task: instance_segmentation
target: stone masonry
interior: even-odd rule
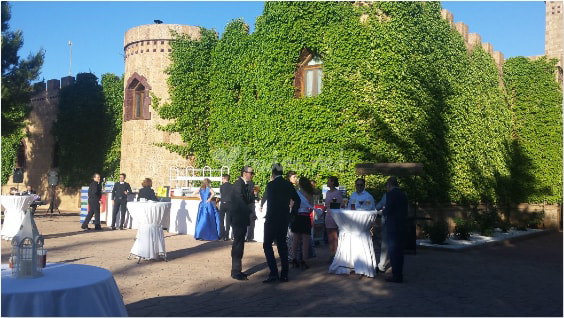
[[[146,108],[151,114],[146,114],[145,119],[128,119],[125,113],[122,129],[121,156],[120,170],[127,174],[127,179],[134,189],[141,187],[142,180],[147,177],[153,179],[153,187],[170,185],[169,176],[169,167],[174,166],[186,167],[190,165],[190,161],[177,154],[171,153],[166,149],[153,144],[163,142],[177,144],[182,144],[180,135],[157,130],[155,125],[163,125],[169,122],[160,118],[152,108]],[[125,67],[125,91],[135,75],[144,79],[150,88],[150,92],[161,99],[161,103],[169,101],[167,77],[164,71],[169,65],[170,42],[173,38],[171,30],[181,34],[189,35],[192,39],[199,39],[199,27],[173,24],[153,24],[139,26],[128,30],[125,34],[124,45]],[[125,101],[124,110],[126,110],[128,101],[126,97]]]
[[[60,80],[54,79],[47,81],[47,87],[35,94],[31,100],[31,105],[32,109],[29,118],[29,123],[26,128],[26,136],[23,141],[25,147],[25,162],[23,167],[24,175],[24,182],[18,185],[13,182],[13,177],[9,177],[8,183],[2,186],[2,194],[9,193],[9,188],[17,186],[21,192],[24,190],[26,185],[30,185],[44,201],[48,204],[50,203],[50,192],[47,179],[47,174],[53,165],[55,146],[54,136],[50,133],[53,125],[57,119],[57,115],[59,103],[59,93],[61,88],[69,85],[74,82],[74,77],[68,75]],[[75,210],[80,208],[80,200],[78,191],[58,186],[55,199],[56,207],[62,210]]]

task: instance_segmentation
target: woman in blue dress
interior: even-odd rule
[[[196,222],[194,238],[198,240],[206,240],[210,241],[215,240],[219,240],[220,226],[219,216],[215,204],[212,200],[215,194],[210,186],[211,182],[207,177],[202,182],[202,184],[199,190],[194,192],[194,195],[199,194],[200,200]]]

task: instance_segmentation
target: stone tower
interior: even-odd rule
[[[200,31],[198,27],[174,24],[153,24],[139,26],[128,30],[125,34],[124,45],[125,70],[124,77],[124,102],[121,147],[121,159],[120,164],[121,172],[127,173],[127,180],[134,188],[140,188],[142,180],[147,177],[153,179],[153,188],[169,185],[169,166],[176,166],[184,167],[189,165],[189,160],[153,144],[163,142],[168,143],[181,144],[180,135],[157,130],[156,125],[164,125],[169,121],[161,119],[151,107],[151,94],[155,95],[163,102],[169,102],[166,70],[170,63],[169,55],[171,51],[170,42],[173,38],[171,31],[181,34],[189,35],[192,39],[199,39]]]
[[[549,58],[558,58],[559,61],[558,66],[558,70],[559,80],[562,81],[562,71],[563,49],[562,43],[563,29],[563,11],[564,7],[562,1],[545,1],[546,11],[545,41],[545,55]]]

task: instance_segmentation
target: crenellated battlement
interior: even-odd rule
[[[501,76],[503,71],[504,56],[502,52],[498,51],[494,51],[494,47],[491,43],[485,42],[482,43],[482,39],[480,35],[476,33],[469,33],[469,27],[463,22],[454,22],[454,17],[452,13],[446,9],[441,9],[441,17],[446,20],[447,20],[450,25],[463,37],[466,47],[469,52],[472,52],[475,47],[480,46],[489,54],[492,56]]]
[[[74,83],[75,79],[73,76],[67,76],[60,79],[52,79],[47,81],[47,83],[43,82],[35,83],[34,86],[36,90],[34,95],[32,96],[31,101],[32,103],[37,102],[44,101],[48,99],[55,99],[59,97],[60,89],[70,85]]]

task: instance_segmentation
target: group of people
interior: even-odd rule
[[[119,229],[123,231],[127,206],[127,199],[129,194],[133,193],[133,192],[129,183],[125,182],[126,176],[125,172],[119,175],[119,182],[115,183],[112,192],[113,207],[111,229],[116,231],[116,222],[118,213],[121,209],[120,218]],[[100,223],[100,207],[102,195],[101,177],[99,173],[93,173],[92,180],[88,190],[88,213],[84,221],[80,227],[85,230],[90,230],[88,225],[93,216],[95,219],[95,226],[94,230],[102,230]],[[156,195],[152,188],[152,180],[146,177],[142,183],[142,187],[139,191],[138,196],[138,200],[143,199],[148,200],[157,201]]]
[[[283,179],[283,167],[275,163],[272,167],[271,181],[267,184],[260,206],[266,205],[263,248],[265,256],[270,272],[264,283],[287,282],[290,260],[295,267],[309,268],[307,262],[313,247],[310,216],[314,206],[316,196],[320,195],[306,176],[298,179],[295,172],[288,173],[287,177]],[[257,218],[254,204],[258,197],[258,190],[253,185],[254,169],[249,166],[244,166],[238,179],[231,185],[229,175],[222,175],[220,208],[218,212],[214,199],[215,195],[209,179],[204,179],[200,188],[193,193],[200,197],[194,237],[199,240],[229,240],[231,231],[233,239],[231,253],[232,262],[231,277],[238,280],[247,280],[247,274],[242,271],[242,262],[245,241],[253,243],[254,222]],[[386,281],[403,282],[403,249],[406,230],[408,203],[405,193],[399,189],[397,179],[391,176],[386,183],[386,193],[376,205],[373,198],[365,189],[365,179],[355,180],[355,190],[345,205],[337,177],[332,176],[327,179],[327,190],[324,203],[327,209],[325,217],[325,226],[330,254],[329,263],[335,257],[338,241],[338,227],[332,216],[331,210],[343,208],[353,209],[357,207],[369,210],[382,210],[382,238],[380,258],[377,267],[378,271],[384,272],[389,263],[392,268],[392,277]],[[100,174],[94,173],[88,192],[89,213],[81,227],[86,230],[93,215],[95,216],[95,230],[100,230],[100,211],[101,195]],[[112,230],[116,229],[115,225],[117,213],[121,208],[121,218],[119,228],[123,229],[128,194],[132,193],[130,185],[125,181],[126,175],[121,173],[119,182],[115,184],[112,191],[114,203],[112,225]],[[152,185],[151,179],[146,178],[137,197],[157,201]],[[272,243],[276,244],[281,262],[281,271],[277,266]],[[288,227],[293,235],[291,250],[292,259],[288,255]],[[299,251],[301,241],[301,256]]]

